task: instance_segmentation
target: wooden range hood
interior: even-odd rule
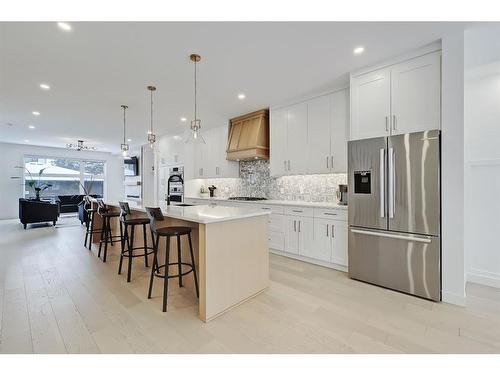
[[[264,109],[234,118],[230,120],[228,145],[226,159],[238,161],[243,160],[269,159],[269,109]]]

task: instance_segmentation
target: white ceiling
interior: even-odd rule
[[[199,68],[199,115],[205,128],[224,125],[230,117],[261,108],[284,103],[346,84],[348,72],[383,60],[437,40],[447,33],[466,28],[464,23],[342,23],[338,22],[294,23],[138,23],[84,22],[72,23],[72,32],[64,32],[53,23],[28,22],[8,23],[0,23],[0,141],[22,143],[27,139],[32,144],[62,147],[67,143],[82,139],[104,151],[118,152],[122,134],[122,119],[121,104],[130,105],[127,113],[128,133],[133,145],[144,143],[149,122],[149,93],[145,87],[151,83],[157,86],[155,105],[155,126],[157,134],[180,134],[188,124],[178,120],[184,116],[191,120],[193,109],[193,66],[188,57],[194,51],[203,56]],[[351,50],[359,45],[367,47],[365,53],[355,57]],[[42,91],[39,86],[43,81],[51,84],[51,91]],[[247,98],[243,101],[236,99],[239,92],[244,92]],[[34,110],[42,113],[37,118],[31,114]],[[28,124],[36,125],[36,130],[28,130]]]

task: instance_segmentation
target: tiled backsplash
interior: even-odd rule
[[[315,201],[321,201],[332,202],[336,200],[336,192],[338,185],[347,183],[347,174],[326,174],[274,177],[270,176],[269,161],[257,160],[259,161],[250,161],[240,162],[240,178],[199,179],[186,182],[186,196],[198,196],[200,186],[204,184],[205,188],[214,184],[217,188],[214,195],[224,198],[235,196],[264,197],[269,199],[286,200]]]

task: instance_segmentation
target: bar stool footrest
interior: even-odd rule
[[[145,248],[152,251],[140,254],[135,254],[129,255],[128,253],[132,250],[144,250],[144,249],[143,245],[142,247],[135,247],[131,249],[129,249],[127,248],[122,251],[122,255],[125,257],[144,257],[145,255],[149,255],[154,254],[154,248],[152,247],[147,247]]]
[[[183,265],[190,267],[191,268],[187,271],[180,274],[168,275],[168,278],[178,278],[179,276],[183,276],[187,275],[192,272],[193,272],[194,268],[192,264],[188,263],[181,262],[180,264]],[[154,275],[154,276],[160,278],[165,278],[165,274],[161,274],[156,271],[155,270]],[[156,267],[157,270],[164,268],[165,268],[165,265],[161,265]],[[179,263],[177,262],[173,262],[175,263],[169,263],[169,266],[178,265]]]

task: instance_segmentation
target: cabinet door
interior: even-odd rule
[[[329,173],[331,168],[331,153],[330,151],[331,147],[330,143],[331,135],[331,95],[325,95],[308,101],[307,116],[307,172],[311,174],[316,173]]]
[[[390,97],[390,73],[389,69],[383,69],[351,78],[351,140],[376,137],[389,135]]]
[[[239,178],[239,162],[235,161],[231,161],[226,159],[226,154],[228,139],[228,126],[223,126],[218,128],[218,136],[217,146],[220,151],[218,154],[218,160],[216,164],[216,168],[215,172],[217,177],[228,178]]]
[[[201,143],[197,143],[192,145],[194,156],[194,174],[195,178],[204,178],[206,173],[206,167],[204,159],[205,158],[206,150],[205,151],[206,145]],[[204,139],[206,134],[204,134],[203,133]]]
[[[337,264],[347,267],[348,265],[348,227],[347,222],[341,221],[331,221],[332,250],[332,255],[331,262]]]
[[[299,255],[299,245],[298,226],[298,222],[299,218],[295,217],[287,216],[286,219],[285,247],[283,251]]]
[[[313,245],[306,250],[303,255],[315,259],[321,260],[326,262],[330,262],[332,257],[332,252],[331,225],[331,221],[326,219],[314,219],[313,241]]]
[[[349,123],[349,90],[343,90],[333,93],[331,96],[331,153],[330,168],[332,173],[347,173],[347,146]]]
[[[314,235],[313,218],[305,217],[297,217],[298,222],[297,223],[297,229],[299,241],[299,254],[301,255],[310,253],[314,247],[313,238],[314,240]]]
[[[287,150],[286,154],[287,164],[287,174],[307,174],[307,103],[300,103],[295,105],[288,107],[287,114]]]
[[[440,103],[441,81],[441,57],[440,52],[425,55],[393,66],[391,71],[392,101],[392,134],[401,134],[436,129],[440,129],[441,107]]]
[[[286,109],[279,109],[275,110],[271,110],[270,117],[270,171],[271,175],[283,175],[287,173],[286,168],[285,157],[287,146],[287,113]]]

